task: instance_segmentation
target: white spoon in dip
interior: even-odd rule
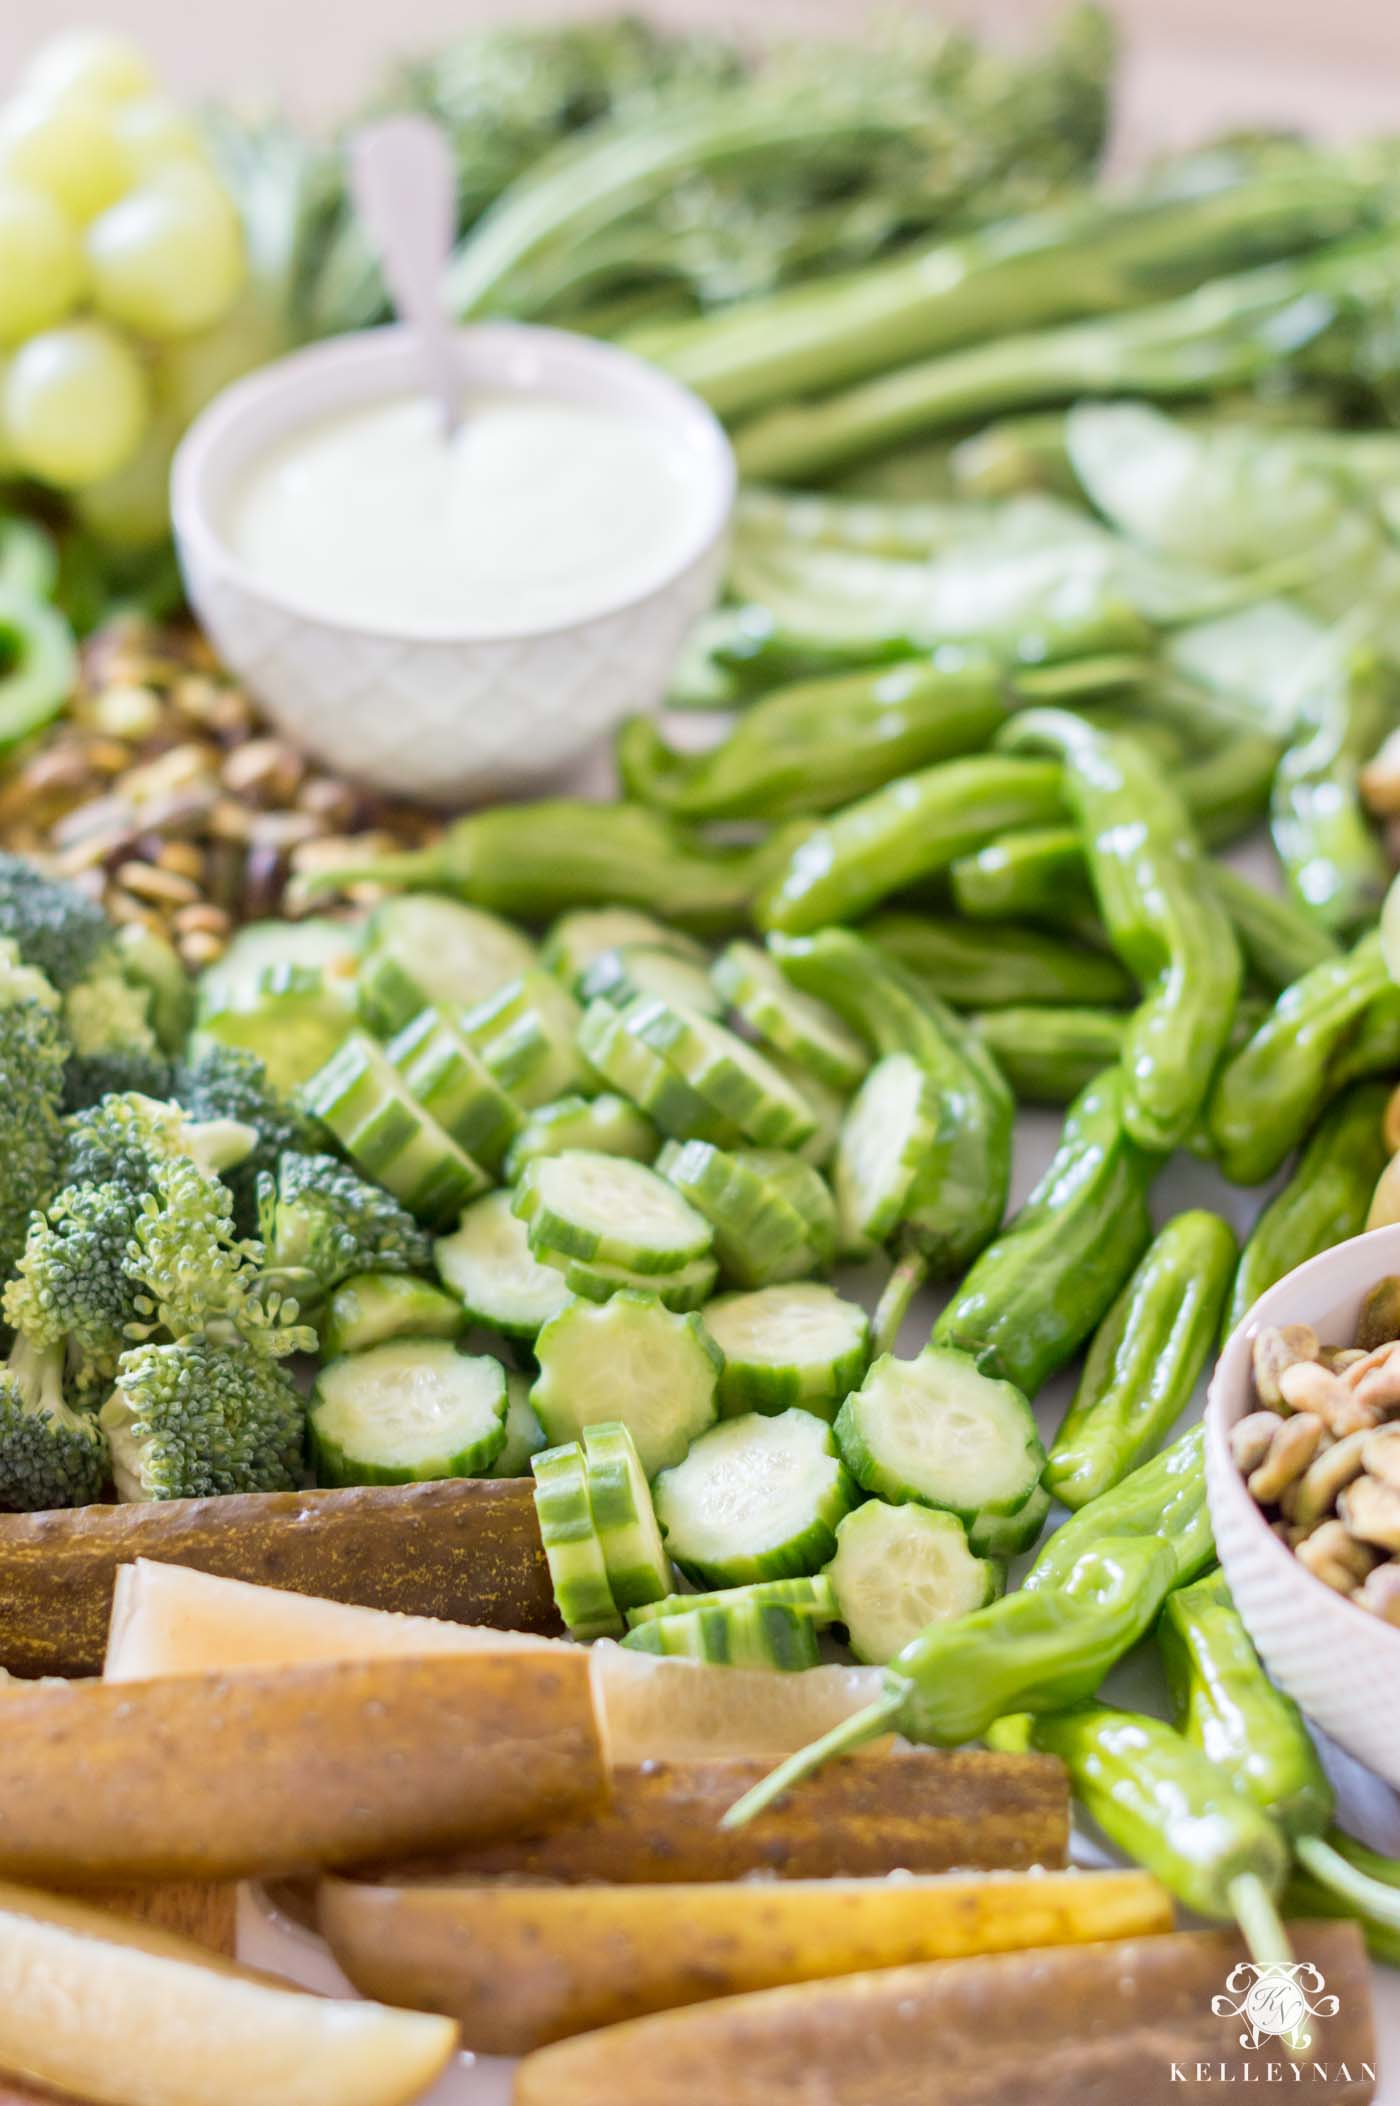
[[[374,251],[398,317],[416,334],[426,389],[441,405],[444,434],[450,440],[460,422],[462,389],[454,330],[446,315],[442,297],[443,276],[456,234],[456,174],[451,148],[443,129],[426,117],[409,115],[390,118],[359,128],[349,145],[349,187],[356,213]]]

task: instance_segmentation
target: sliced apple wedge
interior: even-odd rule
[[[310,1996],[224,1962],[176,1935],[121,1920],[82,1903],[0,1886],[0,2070],[108,2106],[336,2106],[401,2106],[418,2097],[445,2067],[457,2045],[456,2028],[444,2018]]]
[[[563,1648],[541,1652],[485,1652],[338,1661],[117,1684],[97,1681],[7,1686],[0,1735],[0,1875],[66,1889],[133,1880],[276,1876],[488,1839],[593,1812],[610,1790],[586,1653]]]

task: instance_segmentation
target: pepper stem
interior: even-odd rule
[[[1348,1864],[1388,1887],[1400,1889],[1400,1859],[1385,1856],[1369,1848],[1335,1826],[1329,1832],[1327,1840],[1331,1846]]]
[[[362,882],[413,887],[432,882],[432,867],[421,850],[410,850],[397,853],[369,854],[329,868],[317,868],[306,873],[303,888],[308,894],[340,889],[349,884]]]
[[[719,1824],[725,1829],[743,1826],[804,1777],[812,1773],[836,1756],[851,1753],[890,1730],[906,1699],[903,1689],[889,1691],[786,1759],[726,1811]]]
[[[901,1327],[914,1296],[927,1278],[928,1267],[926,1257],[912,1248],[902,1256],[893,1268],[878,1301],[872,1320],[872,1358],[893,1351]]]
[[[1390,1928],[1400,1929],[1400,1889],[1359,1868],[1323,1837],[1308,1836],[1295,1839],[1294,1848],[1297,1859],[1320,1884],[1352,1904],[1365,1915]]]
[[[1237,1876],[1230,1884],[1228,1891],[1229,1904],[1252,1958],[1261,1966],[1292,1963],[1293,1954],[1274,1898],[1258,1873],[1245,1873]],[[1302,2040],[1294,2033],[1286,2036],[1290,2055],[1302,2052]]]

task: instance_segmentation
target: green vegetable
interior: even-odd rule
[[[835,1526],[859,1496],[837,1452],[831,1428],[810,1413],[796,1408],[771,1416],[752,1413],[725,1420],[695,1440],[682,1460],[662,1471],[655,1484],[656,1510],[672,1557],[688,1577],[714,1588],[817,1572],[828,1563],[836,1548]]]
[[[861,933],[895,959],[939,999],[968,1010],[1021,1009],[1024,1005],[1099,1008],[1129,1001],[1133,984],[1118,960],[1025,924],[982,920],[972,929],[952,920],[904,912],[886,912],[865,923]],[[994,844],[971,860],[975,864],[997,853],[1002,844]],[[954,865],[954,879],[967,865]]]
[[[760,1289],[826,1269],[834,1255],[836,1236],[835,1208],[830,1193],[819,1173],[796,1156],[768,1150],[722,1151],[703,1141],[667,1142],[654,1165],[714,1227],[714,1250],[725,1276],[740,1286]]]
[[[1263,891],[1222,861],[1211,866],[1211,880],[1231,920],[1249,971],[1271,988],[1284,989],[1316,967],[1335,959],[1339,954],[1335,940],[1313,918],[1288,899]]]
[[[14,1512],[47,1510],[87,1504],[99,1500],[111,1471],[107,1438],[92,1413],[74,1410],[65,1397],[63,1383],[64,1349],[59,1343],[40,1350],[20,1334],[0,1375],[0,1510]]]
[[[316,1154],[324,1151],[326,1132],[302,1107],[273,1088],[263,1063],[253,1053],[231,1046],[210,1043],[173,1069],[171,1095],[190,1120],[206,1125],[232,1121],[256,1135],[255,1145],[237,1163],[220,1165],[220,1173],[234,1194],[236,1223],[243,1234],[257,1227],[257,1180],[261,1172],[275,1172],[284,1153]]]
[[[505,1420],[505,1442],[486,1475],[499,1479],[527,1477],[531,1474],[531,1458],[547,1446],[547,1439],[529,1400],[530,1381],[527,1375],[507,1370],[507,1408]]]
[[[719,1270],[715,1259],[703,1256],[674,1271],[659,1274],[577,1258],[541,1244],[535,1254],[542,1262],[560,1271],[569,1294],[596,1302],[605,1302],[626,1289],[657,1299],[665,1309],[681,1315],[702,1309],[712,1295]]]
[[[639,996],[654,995],[665,1001],[677,1001],[717,1018],[724,1007],[704,964],[679,953],[668,944],[646,944],[632,943],[602,953],[582,972],[577,985],[578,1000],[586,1003],[600,997],[620,1006]]]
[[[692,1611],[739,1608],[746,1604],[756,1606],[779,1605],[800,1613],[818,1628],[837,1621],[836,1603],[831,1583],[825,1574],[762,1580],[744,1586],[702,1593],[672,1594],[657,1601],[641,1604],[628,1611],[628,1624],[634,1628],[647,1622]]]
[[[530,1163],[577,1149],[629,1158],[649,1164],[659,1151],[660,1137],[645,1116],[623,1098],[609,1091],[591,1099],[573,1093],[536,1108],[529,1114],[512,1143],[505,1159],[503,1174],[508,1182],[517,1182]]]
[[[19,514],[0,514],[0,590],[13,592],[41,601],[51,599],[58,583],[59,566],[58,551],[52,535],[41,525]]]
[[[0,574],[0,753],[9,752],[60,714],[76,686],[79,662],[72,632],[63,616],[36,596],[9,582]]]
[[[839,1614],[857,1659],[884,1666],[930,1624],[967,1614],[986,1605],[998,1592],[999,1574],[993,1563],[970,1554],[962,1525],[954,1515],[913,1505],[892,1505],[870,1498],[837,1525],[837,1553],[827,1570]]]
[[[661,1059],[668,1072],[704,1103],[715,1117],[730,1124],[746,1141],[760,1148],[791,1149],[812,1138],[818,1122],[807,1097],[769,1058],[712,1018],[678,1004],[646,996],[629,1005],[624,1014],[627,1031]],[[660,1123],[668,1124],[663,1105],[653,1107]]]
[[[1123,1012],[1085,1008],[1007,1008],[972,1016],[970,1021],[980,1040],[996,1060],[1019,1103],[1065,1104],[1071,1102],[1104,1070],[1121,1062],[1129,1021]]]
[[[576,1441],[538,1451],[529,1462],[535,1481],[535,1507],[556,1603],[571,1635],[580,1640],[621,1634],[624,1623],[611,1591],[602,1545],[594,1519],[582,1448]]]
[[[1338,666],[1336,651],[1330,649],[1304,694],[1293,741],[1280,762],[1274,784],[1271,821],[1274,843],[1296,899],[1329,932],[1344,939],[1369,925],[1378,914],[1389,880],[1389,863],[1367,818],[1358,787],[1358,773],[1396,719],[1383,674],[1374,662],[1358,659]]]
[[[1381,1129],[1389,1088],[1362,1082],[1339,1096],[1326,1110],[1306,1144],[1290,1179],[1260,1214],[1244,1246],[1222,1325],[1223,1336],[1234,1330],[1268,1287],[1307,1259],[1364,1229],[1374,1187],[1389,1157]]]
[[[1031,1398],[1068,1361],[1100,1322],[1150,1239],[1146,1194],[1158,1162],[1129,1139],[1125,1118],[1126,1082],[1121,1067],[1106,1072],[1083,1091],[1067,1112],[1059,1149],[1019,1213],[974,1263],[934,1326],[934,1341],[970,1354],[992,1374],[1010,1381]]]
[[[605,953],[636,944],[668,949],[697,963],[704,963],[704,950],[691,938],[635,908],[605,906],[565,912],[553,926],[542,944],[539,961],[576,995],[585,970]]]
[[[704,1309],[704,1326],[724,1357],[716,1396],[721,1416],[732,1417],[748,1411],[775,1413],[796,1405],[828,1420],[865,1372],[869,1357],[869,1323],[863,1309],[824,1285],[810,1282],[764,1287],[754,1292],[722,1295]]]
[[[314,1075],[345,1040],[353,1022],[349,983],[314,966],[285,962],[264,966],[246,987],[240,979],[225,998],[206,995],[201,1001],[195,1046],[209,1040],[249,1050],[265,1063],[274,1086],[289,1093]]]
[[[64,1139],[60,1123],[67,1045],[62,1032],[56,991],[37,968],[20,966],[13,940],[0,939],[0,1072],[4,1077],[4,1107],[0,1117],[0,1144],[3,1148],[4,1176],[0,1186],[0,1277],[9,1279],[24,1249],[32,1210],[46,1205],[60,1181]]]
[[[1158,1234],[1094,1337],[1075,1395],[1050,1450],[1045,1473],[1046,1488],[1065,1505],[1076,1510],[1117,1484],[1157,1440],[1167,1434],[1190,1400],[1213,1349],[1238,1254],[1234,1233],[1218,1216],[1199,1210],[1176,1215]]]
[[[410,1095],[400,1074],[367,1034],[353,1032],[304,1087],[303,1102],[331,1131],[365,1176],[383,1187],[423,1221],[434,1226],[450,1218],[490,1183],[487,1174]]]
[[[622,1641],[625,1647],[653,1654],[680,1657],[705,1663],[772,1671],[801,1671],[818,1665],[821,1657],[812,1618],[784,1605],[743,1600],[730,1607],[699,1609],[686,1607],[635,1626]]]
[[[748,943],[731,943],[715,962],[711,972],[717,991],[749,1028],[772,1049],[839,1093],[856,1089],[869,1067],[869,1055],[860,1038],[830,1007],[793,987],[774,957]]]
[[[431,1240],[411,1214],[388,1193],[330,1155],[286,1153],[280,1159],[276,1173],[261,1172],[258,1181],[259,1222],[269,1273],[305,1307],[314,1306],[353,1275],[366,1272],[411,1273],[428,1271],[431,1261]]]
[[[690,1444],[714,1422],[721,1357],[697,1315],[669,1313],[655,1295],[625,1289],[599,1305],[585,1299],[571,1300],[542,1327],[534,1345],[539,1369],[530,1400],[548,1437],[556,1444],[575,1437],[592,1424],[620,1422],[629,1428],[648,1478],[682,1458]]]
[[[714,1236],[710,1224],[670,1184],[639,1162],[582,1150],[573,1150],[530,1163],[514,1193],[513,1210],[526,1222],[531,1250],[664,1277],[707,1257]]]
[[[382,1036],[391,1035],[429,1006],[453,1012],[473,1006],[533,966],[535,950],[525,937],[492,915],[447,899],[412,895],[383,902],[371,916],[360,958],[356,994],[364,1020]]]
[[[931,1154],[938,1138],[941,1104],[934,1080],[911,1054],[896,1051],[878,1060],[850,1103],[839,1133],[834,1175],[840,1249],[845,1256],[860,1257],[893,1234],[905,1214],[916,1178]]]
[[[506,1375],[497,1360],[463,1354],[447,1338],[399,1337],[328,1362],[317,1374],[309,1411],[311,1449],[318,1481],[325,1485],[388,1484],[484,1474],[501,1451],[505,1441]]]
[[[911,1502],[949,1510],[967,1524],[981,1514],[1007,1516],[1018,1513],[1035,1491],[1046,1457],[1025,1397],[1010,1383],[988,1378],[963,1354],[931,1347],[909,1362],[886,1355],[875,1361],[861,1386],[848,1395],[836,1418],[836,1435],[844,1461],[863,1489],[893,1503]]]
[[[123,978],[145,995],[148,1020],[161,1052],[173,1056],[182,1051],[193,1020],[195,1001],[194,987],[173,943],[143,922],[130,922],[116,929],[115,945]]]
[[[509,1191],[493,1191],[465,1208],[456,1232],[438,1239],[433,1246],[434,1261],[443,1284],[459,1298],[469,1318],[512,1337],[533,1340],[543,1325],[565,1307],[571,1295],[562,1273],[537,1259],[529,1248],[525,1224],[513,1214]]]
[[[495,1081],[523,1108],[535,1108],[563,1094],[585,1087],[590,1079],[576,1042],[581,1015],[578,1005],[549,972],[532,968],[504,984],[462,1015],[460,1031]]]
[[[332,1291],[319,1326],[322,1354],[331,1359],[358,1353],[399,1338],[456,1338],[466,1327],[465,1313],[457,1299],[426,1281],[395,1271],[368,1271],[355,1274]]]
[[[386,1047],[387,1058],[398,1071],[411,1098],[450,1135],[466,1155],[492,1173],[499,1170],[522,1125],[523,1111],[488,1068],[481,1054],[454,1021],[434,1009],[425,1009],[401,1029]]]
[[[612,1595],[619,1609],[630,1615],[639,1605],[661,1601],[671,1589],[673,1577],[654,1512],[651,1494],[632,1435],[625,1425],[603,1423],[584,1428],[583,1447],[590,1503]]]
[[[298,1489],[304,1471],[305,1411],[297,1389],[285,1368],[243,1345],[217,1343],[206,1337],[190,1336],[169,1344],[146,1344],[121,1355],[114,1388],[99,1417],[110,1444],[113,1476],[120,1500],[164,1500]]]
[[[1103,737],[1065,713],[1036,711],[1009,727],[1006,736],[1014,745],[1048,746],[1065,760],[1065,792],[1083,833],[1091,877],[1111,943],[1142,986],[1143,1000],[1129,1024],[1123,1055],[1125,1127],[1139,1145],[1165,1152],[1185,1138],[1201,1109],[1230,1029],[1243,967],[1234,934],[1195,842],[1187,812],[1146,753],[1127,738]]]

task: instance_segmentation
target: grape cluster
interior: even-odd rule
[[[19,474],[68,493],[96,525],[145,501],[162,506],[169,459],[182,419],[162,368],[227,318],[245,282],[246,264],[240,219],[188,117],[163,95],[141,52],[127,40],[98,31],[64,35],[40,50],[0,113],[0,477]]]

